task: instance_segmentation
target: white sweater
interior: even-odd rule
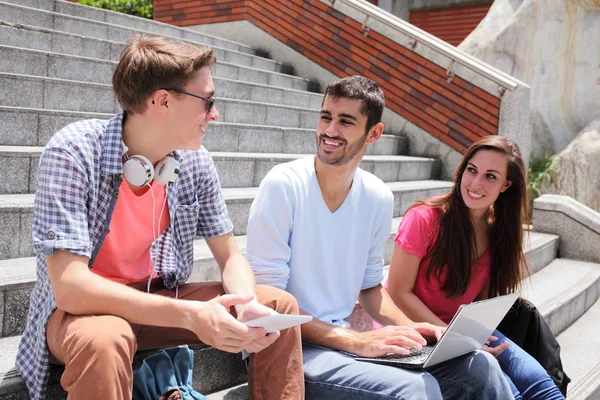
[[[380,179],[365,171],[357,169],[350,192],[341,206],[332,214],[322,196],[314,168],[314,155],[274,167],[263,180],[251,208],[247,230],[248,243],[246,255],[255,273],[257,283],[271,285],[285,290],[295,296],[301,309],[324,322],[337,325],[348,326],[344,321],[352,312],[360,290],[374,287],[383,280],[383,252],[385,243],[390,234],[393,211],[393,196],[390,190]]]

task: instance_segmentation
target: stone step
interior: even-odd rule
[[[41,50],[35,50],[4,45],[0,44],[0,72],[12,73],[79,81],[84,81],[94,83],[111,84],[114,70],[118,60],[100,59],[101,55],[89,57],[79,56]],[[238,65],[219,60],[213,72],[215,77],[237,80],[266,85],[306,91],[310,80],[285,74]],[[3,37],[0,41],[7,41]],[[4,33],[0,29],[0,34]]]
[[[31,240],[31,223],[34,194],[16,194],[14,195],[0,195],[0,225],[5,227],[0,233],[0,259],[7,259],[25,257],[33,255]],[[426,180],[425,181],[389,182],[387,184],[393,192],[395,200],[394,216],[402,216],[408,207],[416,200],[444,193],[451,187],[451,183],[443,181]],[[246,224],[251,203],[258,188],[227,188],[223,190],[230,217],[234,224],[234,235],[240,235],[245,234]]]
[[[567,400],[600,400],[600,337],[598,333],[598,321],[600,321],[600,300],[598,300],[589,310],[562,333],[557,338],[561,348],[561,356],[565,372],[572,380],[568,387]]]
[[[7,337],[21,334],[26,320],[29,294],[35,284],[36,276],[36,257],[27,257],[4,260],[0,260],[0,337]],[[220,271],[204,239],[196,239],[194,246],[194,266],[190,282],[220,281]],[[557,241],[557,237],[551,235],[533,234],[531,244],[525,242],[525,252],[527,257],[542,260],[539,253],[544,253],[544,248],[550,243]],[[402,218],[394,218],[391,231],[385,246],[384,255],[384,263],[389,265],[394,245],[394,238]],[[245,236],[236,236],[236,240],[241,251],[245,254],[247,241]],[[540,265],[538,269],[542,269],[545,265]],[[546,260],[546,264],[553,260]]]
[[[115,113],[120,111],[120,107],[113,93],[112,85],[19,74],[4,73],[0,72],[0,106],[52,109],[74,111],[87,111],[93,108],[95,112],[106,113]],[[224,103],[222,98],[247,101],[252,105],[263,103],[277,104],[298,107],[315,110],[320,109],[323,96],[319,94],[296,90],[214,77],[218,100],[216,104],[220,114]],[[230,122],[245,122],[253,124],[263,124],[264,122],[255,118],[232,121]],[[253,115],[243,115],[248,118]]]
[[[4,21],[15,24],[20,24],[76,34],[102,39],[124,42],[128,40],[133,33],[137,32],[154,36],[158,35],[192,42],[234,51],[244,54],[254,55],[254,50],[249,46],[196,31],[150,20],[88,6],[84,6],[62,1],[57,1],[49,7],[44,7],[44,4],[51,5],[51,0],[11,0],[0,2],[0,14]]]
[[[204,394],[222,391],[224,389],[241,384],[247,381],[246,368],[239,354],[226,353],[205,345],[195,345],[190,347],[194,352],[193,375],[192,382],[194,389]],[[16,358],[20,336],[15,336],[0,339],[0,400],[24,400],[29,398],[24,382],[14,366]],[[51,367],[48,390],[46,398],[54,400],[61,399],[66,399],[66,394],[60,386],[59,380],[64,368],[56,367]],[[133,368],[139,368],[144,358],[157,351],[142,351],[137,353],[134,359]]]
[[[547,266],[534,274],[530,280],[525,280],[522,295],[534,303],[544,316],[553,333],[557,336],[586,312],[596,301],[600,295],[600,264],[564,259],[556,259]]]
[[[306,125],[311,125],[309,115],[315,116],[311,128],[288,128],[275,126],[255,125],[240,123],[221,122],[223,115],[221,111],[222,105],[219,109],[221,114],[220,121],[211,123],[206,135],[202,142],[205,147],[211,151],[222,152],[244,152],[298,154],[310,154],[316,150],[315,128],[319,112],[313,112],[302,117]],[[67,124],[81,119],[94,118],[104,119],[111,118],[113,114],[70,112],[0,106],[0,146],[44,146],[55,133]],[[403,136],[384,134],[380,140],[367,148],[366,155],[394,155],[405,154],[407,150],[408,140]]]
[[[304,153],[315,152],[315,129],[319,116],[319,111],[301,108],[220,98],[218,102],[219,122],[213,122],[203,142],[210,151],[241,151],[264,152]],[[85,119],[109,119],[115,115],[111,113],[99,113],[5,106],[0,105],[0,144],[10,146],[44,146],[55,133],[70,123]],[[408,140],[404,137],[390,141],[385,141],[378,145],[380,150],[374,154],[401,154],[406,152]],[[312,136],[310,147],[306,147],[306,139],[309,132]],[[385,150],[380,147],[385,143]],[[395,141],[399,147],[395,148]]]
[[[108,60],[119,61],[120,52],[126,40],[118,41],[94,38],[85,33],[77,34],[23,24],[8,20],[0,20],[0,44],[35,50],[48,51],[65,54]],[[231,64],[253,68],[263,71],[282,72],[290,72],[290,68],[276,61],[243,52],[222,48],[214,45],[212,47],[215,55],[219,61]],[[183,40],[198,45],[205,45],[205,43],[199,43]]]
[[[227,188],[257,187],[267,173],[275,165],[291,161],[306,156],[298,154],[255,153],[211,152],[212,156],[215,162],[220,179],[222,187]],[[44,147],[14,146],[0,146],[0,194],[34,193],[35,189],[39,159]],[[360,164],[361,168],[376,175],[385,182],[432,179],[436,177],[439,167],[436,159],[419,157],[392,155],[379,156],[366,155]]]

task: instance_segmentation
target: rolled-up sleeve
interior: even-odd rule
[[[88,225],[88,209],[87,204],[89,185],[86,172],[66,150],[57,148],[48,148],[41,154],[37,175],[37,183],[34,203],[33,222],[32,232],[33,236],[33,243],[36,254],[52,255],[57,248],[76,254],[90,257],[92,249]]]
[[[383,269],[384,263],[383,256],[385,244],[389,237],[392,229],[393,207],[393,196],[391,192],[386,192],[381,208],[379,223],[374,229],[374,233],[370,245],[366,268],[361,288],[363,290],[374,287],[381,283],[383,279]]]
[[[263,180],[251,208],[247,229],[247,249],[246,256],[255,274],[257,283],[273,286],[285,290],[289,279],[290,271],[289,264],[291,256],[290,237],[293,228],[294,196],[289,178],[277,170],[271,170]]]

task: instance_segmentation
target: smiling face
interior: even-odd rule
[[[317,143],[319,160],[324,163],[330,165],[342,165],[346,164],[357,157],[362,157],[370,138],[369,137],[370,132],[365,133],[367,120],[366,116],[362,115],[360,111],[362,103],[360,100],[355,100],[344,98],[334,98],[326,96],[323,103],[319,121],[317,128]]]
[[[460,189],[461,196],[465,204],[471,211],[480,212],[485,212],[497,199],[500,194],[505,191],[511,186],[511,182],[507,180],[508,158],[506,155],[498,151],[482,149],[474,154],[468,162],[461,178]]]
[[[214,121],[218,119],[219,115],[215,104],[209,114],[207,113],[208,105],[208,101],[184,94],[169,92],[169,96],[172,109],[169,120],[169,134],[175,143],[174,148],[181,149],[198,150],[201,145],[201,141],[205,134],[209,121]],[[204,67],[198,71],[195,77],[182,88],[186,92],[207,98],[211,98],[214,94],[214,84],[210,68]]]

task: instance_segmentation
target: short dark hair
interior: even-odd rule
[[[377,84],[377,83],[370,79],[362,76],[351,76],[339,80],[329,85],[326,89],[324,99],[328,95],[334,98],[345,98],[362,101],[362,105],[360,111],[363,116],[367,116],[367,120],[366,133],[375,125],[380,122],[385,105],[385,101],[383,92]]]
[[[164,88],[182,88],[193,79],[197,71],[204,67],[214,67],[216,59],[211,48],[196,46],[182,41],[172,40],[162,37],[152,37],[135,34],[122,50],[120,60],[114,72],[112,81],[115,94],[123,110],[132,113],[143,113],[146,108],[145,102],[155,91]]]

